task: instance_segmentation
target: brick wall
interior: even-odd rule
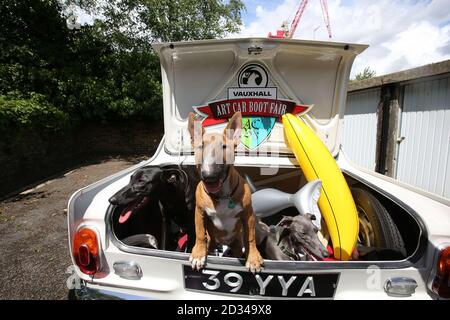
[[[38,181],[59,173],[84,161],[89,158],[108,155],[124,155],[129,154],[152,155],[159,143],[163,134],[162,122],[157,124],[143,121],[139,122],[124,122],[116,125],[87,123],[67,133],[58,135],[44,135],[33,131],[19,132],[15,142],[0,140],[0,197]]]
[[[125,123],[114,125],[106,125],[88,124],[78,133],[77,140],[81,143],[89,141],[89,145],[88,151],[94,154],[152,154],[159,143],[163,135],[163,128],[162,123],[156,125],[151,123],[141,122],[134,122],[130,123]]]

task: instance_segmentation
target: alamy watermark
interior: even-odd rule
[[[243,143],[239,143],[235,148],[232,144],[232,139],[227,140],[229,145],[225,146],[221,143],[214,143],[213,150],[209,149],[208,161],[217,164],[234,164],[235,156],[239,156],[244,155],[252,157],[263,158],[272,157],[276,159],[281,155],[281,150],[282,144],[278,143],[267,143],[262,147],[256,148],[252,150],[247,149]],[[186,148],[191,142],[190,133],[184,130],[176,131],[169,133],[168,139],[172,138],[177,141],[179,157],[187,157],[192,155],[192,151],[194,151],[194,160],[196,165],[200,165],[205,161],[203,143],[203,135],[204,131],[202,126],[201,121],[194,121],[194,136],[192,140],[193,148]],[[265,176],[276,175],[280,167],[278,161],[269,161],[259,166],[260,174]],[[221,129],[225,130],[226,136],[231,137],[235,134],[235,130],[231,129]],[[256,131],[263,136],[269,136],[264,128],[260,128]],[[239,133],[243,135],[243,130],[238,129]],[[224,131],[217,131],[216,133],[220,134]],[[229,151],[234,149],[234,153]]]
[[[71,265],[67,267],[65,273],[69,275],[66,281],[66,285],[69,290],[77,289],[81,289],[82,285],[82,281],[76,272],[75,267],[74,265]]]

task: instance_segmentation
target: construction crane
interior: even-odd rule
[[[302,16],[308,3],[308,0],[302,0],[294,18],[289,30],[288,21],[284,21],[282,24],[281,29],[277,30],[276,35],[269,32],[268,37],[271,38],[292,38],[296,30]],[[321,5],[322,13],[324,20],[328,33],[329,38],[332,38],[329,16],[328,11],[327,0],[319,0]]]

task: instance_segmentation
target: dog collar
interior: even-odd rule
[[[239,174],[238,176],[238,180],[236,185],[232,191],[228,198],[228,208],[232,209],[236,206],[236,202],[233,200],[233,196],[239,186],[240,178]]]

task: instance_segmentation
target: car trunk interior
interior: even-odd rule
[[[161,253],[161,250],[166,251],[190,252],[190,249],[183,249],[182,242],[186,240],[186,235],[180,233],[180,228],[172,222],[166,221],[162,215],[158,199],[150,196],[150,200],[140,207],[126,223],[119,223],[119,217],[126,208],[119,206],[112,206],[109,219],[114,237],[124,245],[133,247],[135,252],[139,248],[148,255],[156,249]],[[390,261],[401,260],[412,257],[417,251],[422,233],[419,221],[409,212],[394,200],[389,199],[378,191],[358,181],[344,172],[345,177],[351,189],[358,188],[375,196],[385,208],[398,230],[403,240],[405,251],[401,256],[395,255],[369,255],[358,258],[362,261]],[[272,168],[247,167],[236,167],[240,175],[249,177],[257,189],[272,188],[292,194],[298,191],[307,182],[299,167],[279,168],[275,175]],[[267,226],[277,225],[284,216],[294,216],[299,214],[295,207],[290,207],[262,220]],[[327,241],[326,228],[322,227],[320,239],[325,246],[330,245]],[[150,237],[156,241],[157,245],[151,245]],[[219,250],[213,254],[221,256],[223,252]],[[363,241],[358,242],[361,247]],[[360,235],[362,233],[360,224]],[[322,221],[322,226],[326,223]]]

